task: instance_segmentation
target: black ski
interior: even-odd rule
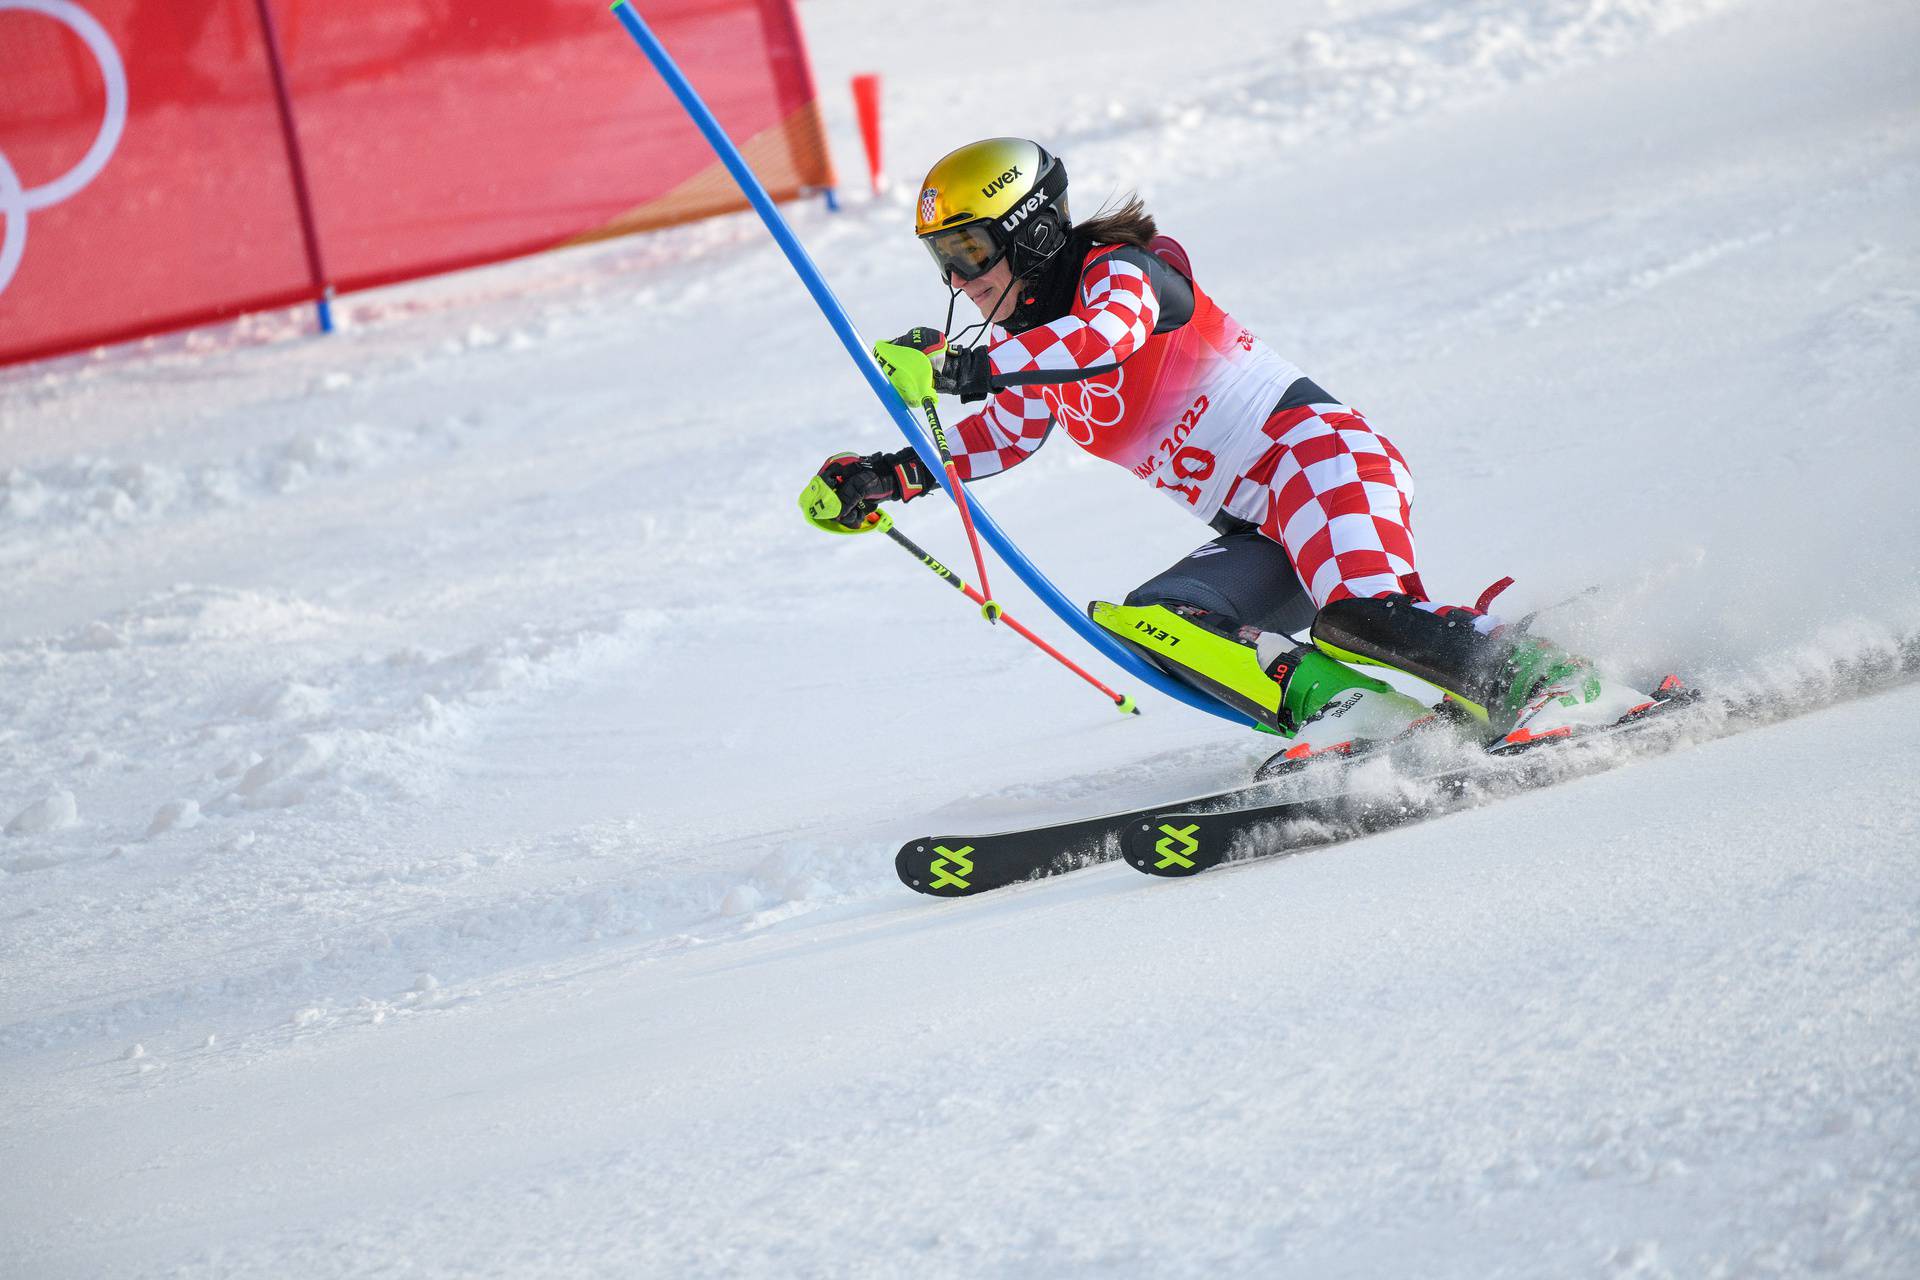
[[[1132,825],[1156,812],[1247,805],[1274,796],[1287,784],[1312,772],[1332,779],[1340,771],[1415,740],[1405,736],[1371,745],[1353,754],[1292,761],[1269,760],[1253,781],[1180,801],[998,833],[924,836],[908,842],[896,854],[896,870],[902,882],[918,892],[941,897],[969,896],[1023,881],[1061,874],[1121,857],[1120,837]]]
[[[896,855],[896,870],[902,882],[918,892],[940,897],[969,896],[1023,881],[1056,875],[1120,858],[1119,836],[1131,826],[1156,812],[1205,807],[1255,799],[1273,793],[1270,785],[1251,783],[1185,800],[999,833],[924,836],[907,842]]]
[[[1289,851],[1290,838],[1263,829],[1307,818],[1337,823],[1352,835],[1437,814],[1474,789],[1514,789],[1559,777],[1551,767],[1534,768],[1533,755],[1552,738],[1533,745],[1489,755],[1464,746],[1446,763],[1430,762],[1410,779],[1420,790],[1413,798],[1373,798],[1339,785],[1340,772],[1324,773],[1333,790],[1305,798],[1267,799],[1305,773],[1301,771],[1180,801],[1004,832],[921,837],[907,842],[896,855],[896,874],[910,889],[936,897],[964,897],[1125,857],[1136,868],[1154,875],[1191,875],[1252,847],[1245,839],[1237,850],[1234,841],[1246,836],[1265,853]],[[1687,705],[1695,694],[1665,685],[1644,715],[1570,739],[1571,746],[1636,730],[1670,708]],[[1350,759],[1317,761],[1305,768],[1344,771],[1403,745],[1417,751],[1445,740],[1423,736],[1389,743]],[[1558,748],[1539,758],[1561,755]]]

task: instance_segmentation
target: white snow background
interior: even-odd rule
[[[317,341],[287,314],[0,374],[0,1275],[1911,1277],[1920,1269],[1920,690],[1908,681],[1920,628],[1920,10],[1908,0],[1121,0],[911,11],[861,0],[802,3],[846,188],[845,211],[792,207],[794,225],[869,339],[940,319],[946,298],[909,229],[917,175],[951,145],[1002,131],[1040,137],[1068,158],[1078,213],[1137,186],[1222,304],[1396,439],[1413,463],[1425,583],[1456,601],[1511,573],[1510,614],[1601,585],[1552,630],[1636,678],[1674,669],[1771,714],[1672,754],[1400,831],[1167,883],[1113,865],[956,904],[907,893],[890,863],[905,838],[1175,798],[1237,780],[1274,744],[1152,695],[1127,719],[885,543],[812,533],[793,498],[822,456],[900,443],[758,222],[749,215],[345,300],[346,333]],[[1116,598],[1208,535],[1129,477],[1059,442],[977,495],[1073,598]],[[885,73],[891,194],[865,195],[845,81]],[[953,511],[938,497],[901,510],[902,528],[952,564],[967,562]],[[993,582],[1015,616],[1087,655],[1001,568]]]

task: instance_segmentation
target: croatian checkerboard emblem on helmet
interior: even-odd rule
[[[920,219],[922,223],[931,222],[935,216],[939,194],[937,189],[928,188],[923,191],[920,201],[919,210]]]

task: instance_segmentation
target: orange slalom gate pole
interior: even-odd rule
[[[853,76],[851,83],[859,127],[868,163],[872,193],[877,197],[882,191],[882,139],[881,128],[880,75],[869,73]]]
[[[1002,612],[997,616],[1011,629],[1100,691],[1123,713],[1138,715],[1140,711],[1132,697],[1115,691],[1069,659],[1043,639],[1030,631],[1011,616]],[[879,512],[869,518],[869,523],[882,522],[882,529],[892,540],[976,604],[986,604],[986,599],[961,578],[899,531],[890,518]]]

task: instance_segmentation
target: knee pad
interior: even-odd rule
[[[1315,610],[1283,546],[1253,531],[1225,534],[1185,555],[1171,567],[1134,589],[1125,599],[1128,606],[1160,604],[1177,609],[1185,604],[1231,620],[1234,627],[1250,624],[1263,630],[1294,634],[1309,626]]]

